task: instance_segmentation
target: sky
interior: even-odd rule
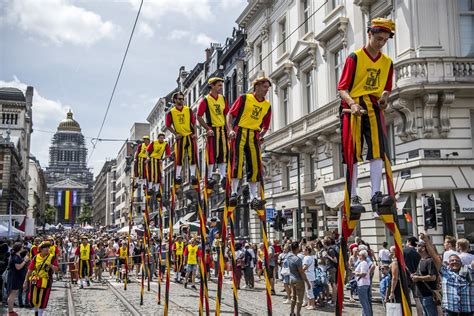
[[[92,147],[90,137],[96,137],[105,113],[141,0],[0,0],[0,87],[15,87],[25,91],[27,85],[34,86],[33,111],[33,128],[31,152],[45,168],[48,163],[48,152],[52,137],[60,121],[66,117],[66,112],[71,109],[86,138],[90,155]],[[212,42],[225,43],[225,39],[231,36],[236,19],[247,4],[247,0],[145,0],[118,86],[100,138],[127,139],[133,122],[146,122],[146,118],[159,98],[175,88],[179,67],[184,65],[188,71],[205,58],[204,50]],[[115,158],[122,142],[99,142],[88,164],[96,175],[106,160]]]

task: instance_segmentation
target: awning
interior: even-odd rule
[[[404,213],[404,208],[410,196],[409,194],[401,194],[399,198],[396,200],[397,210],[397,215],[403,215]]]
[[[191,212],[184,215],[184,216],[179,219],[179,221],[182,221],[180,222],[185,223],[189,221],[191,217],[195,215],[197,213],[193,212]]]
[[[457,201],[460,208],[460,212],[465,213],[474,213],[474,191],[470,190],[465,190],[467,191],[454,191],[455,196]]]
[[[344,191],[338,190],[332,192],[329,190],[323,187],[323,194],[325,203],[328,207],[332,209],[336,209],[341,206],[342,206],[344,199]]]

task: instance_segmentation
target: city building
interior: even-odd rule
[[[132,171],[133,157],[134,153],[133,148],[134,142],[128,140],[124,142],[117,155],[116,161],[116,190],[115,209],[112,209],[112,224],[122,226],[128,223],[128,217],[130,209],[130,182],[132,175]],[[137,203],[143,203],[143,201],[136,200]],[[137,211],[138,207],[135,207],[135,212]]]
[[[94,225],[105,226],[113,224],[112,219],[113,210],[115,209],[116,197],[116,160],[114,159],[105,162],[100,172],[96,177],[94,182],[93,193],[92,216],[92,221]]]
[[[8,214],[11,205],[12,214],[16,214],[25,216],[27,212],[28,202],[28,173],[29,165],[28,158],[30,154],[30,139],[32,131],[32,109],[33,87],[28,86],[25,93],[18,89],[5,87],[0,89],[0,131],[1,135],[0,170],[0,214]]]
[[[247,35],[249,82],[262,75],[270,76],[273,84],[269,97],[272,104],[272,118],[271,131],[265,139],[265,170],[267,211],[281,210],[290,225],[284,230],[285,235],[323,236],[340,227],[345,178],[345,169],[342,163],[339,121],[339,100],[336,87],[347,55],[365,45],[367,38],[367,24],[373,17],[387,17],[396,21],[396,36],[387,43],[383,51],[394,60],[394,83],[389,107],[386,112],[386,127],[391,155],[394,183],[398,201],[398,223],[403,238],[415,235],[424,230],[424,206],[426,197],[433,194],[442,201],[436,228],[427,231],[434,236],[435,243],[440,247],[444,234],[465,237],[474,242],[474,179],[474,129],[474,67],[473,8],[468,1],[357,0],[353,1],[334,0],[319,4],[310,0],[284,1],[251,0],[237,20],[238,25],[244,29]],[[369,165],[365,163],[359,166],[359,191],[367,210],[353,236],[358,235],[375,247],[383,241],[391,240],[389,231],[371,210],[370,193]],[[260,240],[256,221],[252,221],[251,240]]]
[[[47,188],[45,175],[43,170],[38,160],[33,156],[29,156],[29,174],[28,197],[28,204],[26,224],[26,230],[30,235],[34,234],[34,226],[42,226],[42,215],[44,214],[46,203],[46,194]]]
[[[87,166],[87,148],[85,144],[85,140],[78,122],[74,120],[73,113],[69,110],[65,119],[60,122],[57,128],[57,132],[53,136],[49,154],[49,165],[45,172],[48,189],[47,196],[49,204],[57,209],[56,218],[56,222],[71,225],[75,225],[77,216],[81,213],[84,202],[92,207],[93,174]]]

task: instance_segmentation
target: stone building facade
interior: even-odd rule
[[[116,160],[114,159],[105,162],[101,170],[95,179],[93,188],[92,221],[95,225],[101,226],[112,225],[112,214],[115,208],[116,186]]]
[[[29,174],[28,197],[28,201],[27,218],[32,220],[32,226],[42,226],[41,218],[44,213],[45,208],[46,204],[46,194],[47,188],[45,175],[43,170],[38,160],[33,156],[29,156]]]

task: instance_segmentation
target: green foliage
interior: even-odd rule
[[[92,221],[92,210],[91,206],[87,203],[84,203],[82,206],[82,211],[78,217],[77,218],[77,222],[81,224],[84,223],[91,223]]]

